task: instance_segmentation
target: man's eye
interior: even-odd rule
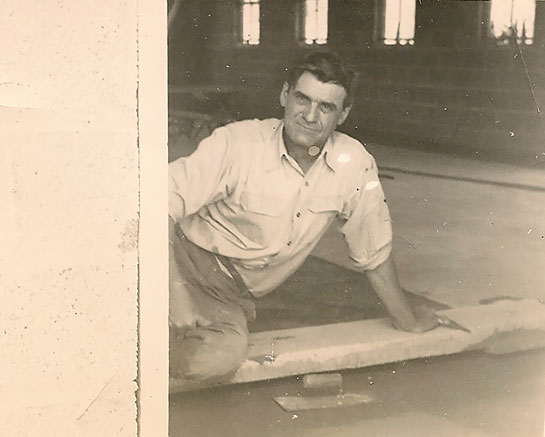
[[[295,96],[298,103],[304,103],[308,100],[304,96],[300,94],[296,94]]]
[[[325,104],[321,104],[320,106],[320,110],[325,113],[328,113],[333,111],[334,109],[333,105]]]

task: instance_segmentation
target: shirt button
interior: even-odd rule
[[[291,246],[292,242],[293,241],[288,241],[287,245],[290,246]]]
[[[304,181],[306,182],[304,183],[307,188],[309,186],[309,182],[308,181]]]
[[[301,215],[300,211],[299,213],[298,211],[296,214],[296,218],[297,216],[299,218]]]

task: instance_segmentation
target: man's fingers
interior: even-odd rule
[[[417,316],[421,317],[425,317],[427,316],[432,317],[436,317],[436,314],[434,309],[427,305],[423,304],[421,304],[415,308],[415,312]]]
[[[434,310],[428,306],[420,306],[415,308],[414,312],[416,323],[412,328],[408,330],[409,332],[420,333],[426,332],[435,329],[439,324],[438,317]]]

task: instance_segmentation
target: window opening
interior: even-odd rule
[[[416,0],[385,0],[384,7],[384,31],[383,40],[386,45],[414,45],[416,5]]]
[[[498,44],[508,44],[510,40],[516,39],[517,43],[529,45],[533,44],[535,21],[536,0],[492,0],[490,7],[490,15],[489,34],[496,40]]]
[[[328,0],[304,0],[304,42],[307,44],[326,44],[328,36]]]
[[[243,44],[254,45],[258,45],[260,42],[260,4],[259,0],[242,0],[241,7],[241,38]]]

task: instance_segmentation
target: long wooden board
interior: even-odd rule
[[[271,379],[303,374],[356,368],[426,357],[453,354],[469,350],[485,350],[496,354],[545,346],[545,305],[534,299],[524,299],[519,301],[507,300],[484,305],[457,308],[437,312],[470,329],[471,333],[444,327],[439,327],[427,333],[415,334],[395,330],[388,319],[377,319],[310,327],[263,332],[251,334],[248,358],[228,383],[240,383]],[[170,380],[171,393],[200,387],[182,386],[177,380]]]

